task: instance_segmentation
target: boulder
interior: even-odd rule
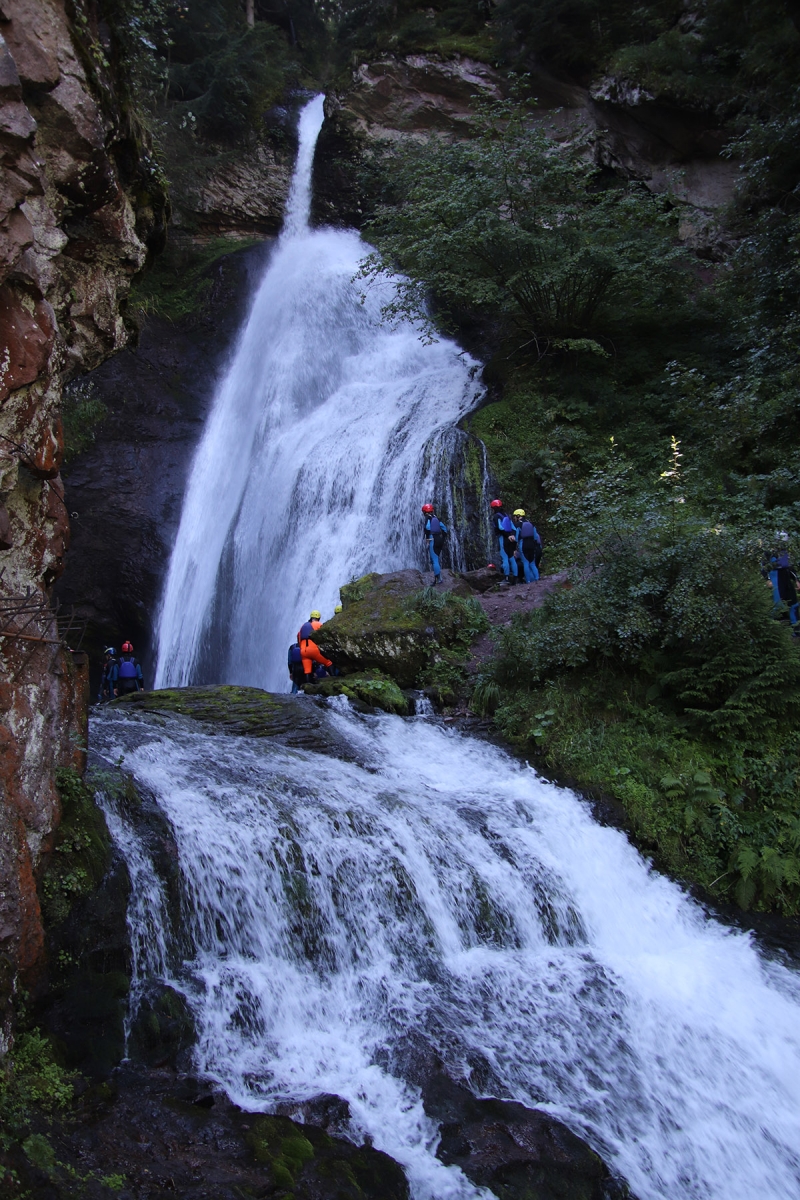
[[[478,1099],[465,1087],[456,1083],[440,1070],[423,1085],[423,1101],[426,1113],[440,1122],[440,1140],[437,1155],[445,1164],[459,1166],[471,1181],[488,1189],[504,1200],[632,1200],[628,1186],[613,1177],[601,1158],[581,1139],[560,1122],[541,1111],[529,1109],[518,1103],[493,1099]]]
[[[217,726],[227,734],[272,738],[284,745],[326,753],[347,761],[353,761],[353,750],[331,730],[318,706],[304,696],[275,694],[251,687],[204,685],[204,686],[135,692],[113,701],[114,705],[133,707],[139,711],[172,712]]]
[[[370,670],[377,670],[390,677],[402,688],[413,687],[420,673],[430,660],[436,646],[437,629],[412,609],[409,603],[412,596],[424,588],[424,576],[417,570],[410,569],[383,575],[367,575],[341,589],[343,611],[327,622],[318,632],[315,639],[322,650],[347,675]]]
[[[394,681],[378,671],[367,671],[344,677],[332,677],[321,680],[314,684],[305,686],[305,694],[328,697],[343,695],[352,701],[356,701],[373,708],[398,715],[404,716],[413,711],[412,704]]]

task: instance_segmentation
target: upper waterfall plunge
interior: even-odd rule
[[[298,157],[282,233],[260,285],[228,371],[220,382],[191,472],[160,609],[155,687],[198,682],[236,682],[277,689],[285,687],[285,650],[313,606],[331,613],[341,584],[370,570],[387,571],[423,562],[418,505],[431,497],[453,509],[449,461],[463,436],[454,426],[478,401],[477,365],[449,340],[425,346],[412,322],[388,328],[380,313],[394,291],[391,282],[371,287],[364,298],[354,277],[369,248],[355,232],[308,228],[314,146],[324,116],[319,95],[301,112]],[[450,547],[457,565],[463,565],[457,527]]]
[[[355,716],[342,701],[321,714],[333,737],[346,743],[352,762],[255,739],[210,734],[190,721],[110,707],[93,719],[93,744],[112,763],[120,758],[157,803],[173,831],[178,870],[162,886],[135,808],[106,806],[136,882],[129,916],[137,973],[133,991],[152,979],[171,983],[188,997],[196,1022],[195,1066],[249,1111],[332,1092],[349,1101],[355,1140],[367,1133],[406,1168],[415,1200],[489,1200],[489,1195],[434,1158],[438,1129],[424,1112],[415,1076],[427,1051],[479,1092],[541,1106],[585,1136],[628,1181],[638,1200],[795,1200],[800,1191],[800,988],[796,972],[762,958],[747,937],[710,920],[676,885],[652,872],[620,832],[597,825],[585,804],[494,748],[427,720]]]

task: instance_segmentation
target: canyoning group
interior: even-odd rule
[[[539,566],[543,549],[541,536],[522,508],[514,510],[513,517],[507,514],[500,498],[490,501],[493,531],[496,536],[505,584],[522,582],[531,583],[539,580]],[[441,555],[449,529],[437,515],[433,504],[427,503],[422,506],[424,525],[424,539],[427,544],[434,576],[434,586],[441,584]]]
[[[110,646],[105,649],[98,698],[98,702],[104,702],[135,691],[144,690],[143,673],[141,665],[134,655],[134,649],[131,641],[124,641],[121,647],[120,656],[116,654],[115,648]]]

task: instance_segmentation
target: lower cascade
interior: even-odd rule
[[[587,1139],[642,1200],[788,1200],[800,1194],[800,983],[792,969],[759,953],[749,938],[709,918],[679,887],[652,871],[620,832],[598,825],[584,802],[493,747],[428,718],[357,715],[343,699],[322,708],[300,698],[297,711],[313,705],[332,748],[289,749],[269,739],[207,732],[185,717],[111,708],[93,718],[93,745],[106,761],[120,761],[154,800],[172,831],[179,869],[168,882],[160,876],[133,809],[109,796],[103,800],[112,831],[129,864],[134,885],[129,916],[135,968],[134,997],[158,981],[183,993],[195,1017],[194,1067],[248,1111],[263,1111],[330,1092],[349,1102],[351,1139],[369,1139],[404,1165],[415,1200],[489,1196],[435,1156],[438,1129],[423,1110],[418,1077],[432,1058],[476,1092],[544,1109]]]

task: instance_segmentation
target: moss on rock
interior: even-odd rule
[[[346,674],[375,670],[393,678],[400,687],[413,687],[418,676],[429,660],[436,633],[420,614],[410,610],[405,602],[425,585],[422,574],[414,569],[385,575],[368,575],[342,588],[343,611],[319,629],[316,641]]]
[[[353,750],[330,726],[319,707],[302,697],[269,693],[258,688],[208,685],[204,686],[133,693],[112,702],[142,712],[165,713],[171,712],[213,725],[230,734],[272,738],[284,745],[333,755],[347,761],[353,761]]]
[[[336,693],[352,686],[352,676],[372,675],[393,680],[399,689],[430,685],[430,673],[443,659],[465,661],[471,641],[488,627],[486,616],[465,582],[454,576],[448,588],[425,588],[423,574],[413,569],[384,575],[367,575],[341,589],[344,609],[319,630],[315,640],[345,674],[344,686],[336,688]],[[366,702],[386,707],[379,698],[362,697]],[[408,707],[397,708],[394,701],[387,711],[406,712]],[[449,685],[445,690],[449,694],[454,690]]]
[[[305,688],[306,694],[319,695],[326,697],[341,695],[387,712],[403,716],[408,715],[411,711],[411,704],[395,682],[379,671],[374,670],[341,677],[327,678]]]
[[[111,841],[102,812],[96,806],[92,790],[72,767],[57,770],[56,780],[62,807],[61,821],[55,837],[54,846],[43,875],[39,891],[45,926],[52,928],[66,919],[76,901],[97,887],[108,869],[111,856]]]
[[[311,1125],[300,1127],[285,1116],[265,1116],[255,1118],[246,1139],[255,1159],[271,1172],[274,1187],[299,1200],[319,1200],[326,1197],[334,1197],[338,1200],[408,1200],[408,1186],[401,1167],[385,1154],[367,1146],[359,1147],[330,1136],[324,1131]]]

